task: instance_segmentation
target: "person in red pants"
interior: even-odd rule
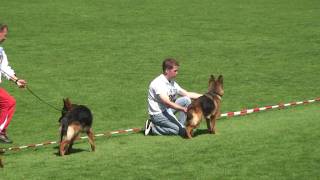
[[[7,130],[8,124],[9,125],[15,111],[16,102],[14,98],[4,89],[0,86],[0,142],[5,143],[12,143],[12,141],[8,138],[6,128]],[[26,81],[22,79],[19,79],[15,74],[14,70],[9,66],[7,56],[3,48],[3,47],[0,46],[0,84],[1,82],[1,76],[3,76],[12,81],[19,87],[22,88],[26,87]],[[8,31],[8,26],[0,23],[0,43],[4,42],[6,40]]]

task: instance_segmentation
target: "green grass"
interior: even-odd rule
[[[222,112],[292,101],[310,99],[319,96],[320,76],[318,60],[320,56],[319,2],[315,0],[298,1],[280,0],[257,0],[228,1],[216,0],[112,0],[78,1],[2,0],[0,8],[0,21],[10,24],[9,38],[3,45],[18,76],[27,79],[30,88],[38,95],[57,107],[62,106],[62,98],[69,97],[76,103],[88,105],[94,113],[94,131],[98,133],[135,127],[142,127],[147,116],[146,109],[146,95],[149,82],[161,72],[161,61],[168,56],[176,57],[181,63],[178,81],[185,89],[202,93],[206,91],[209,74],[223,74],[225,82],[225,95],[223,99]],[[91,154],[87,142],[79,142],[74,146],[79,152],[63,157],[56,156],[57,149],[55,145],[34,150],[30,149],[4,155],[5,167],[1,173],[0,179],[195,179],[317,179],[320,175],[318,171],[320,165],[319,152],[319,105],[316,104],[258,113],[247,116],[219,120],[218,125],[219,134],[215,136],[206,134],[200,135],[189,141],[176,137],[145,137],[141,134],[126,135],[109,138],[97,138],[97,152]],[[1,86],[6,88],[17,99],[17,110],[9,128],[9,135],[14,141],[14,145],[0,145],[7,147],[58,139],[58,123],[59,113],[40,102],[25,90],[18,89],[5,81]],[[205,129],[204,123],[200,129]]]

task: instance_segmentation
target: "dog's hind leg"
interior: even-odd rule
[[[67,154],[70,149],[70,144],[72,147],[73,141],[78,132],[74,126],[70,125],[69,125],[67,129],[66,137],[65,135],[63,138],[61,139],[63,139],[60,144],[60,149],[59,147],[60,155],[62,156],[66,154]]]
[[[61,138],[59,146],[59,152],[60,156],[64,156],[66,154],[66,150],[68,146],[69,143],[68,140],[65,140],[65,136],[61,135]]]
[[[201,121],[202,115],[203,117],[202,111],[198,110],[199,111],[189,112],[189,113],[187,117],[186,130],[186,135],[188,139],[191,139],[193,134],[193,130],[196,129],[199,125]]]
[[[72,151],[72,147],[74,143],[75,140],[78,139],[79,135],[79,133],[75,133],[74,135],[75,136],[71,138],[73,139],[70,140],[69,146],[67,152],[71,152]]]
[[[87,131],[87,133],[89,142],[91,146],[92,151],[95,151],[94,136],[94,134],[91,128]]]
[[[67,152],[68,146],[70,142],[71,141],[65,140],[64,140],[60,142],[60,145],[59,150],[60,156],[64,156]]]

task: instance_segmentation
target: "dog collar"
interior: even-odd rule
[[[214,99],[212,98],[216,95],[220,101],[221,99],[222,101],[222,96],[219,94],[215,92],[213,93],[209,92],[204,95],[210,98],[210,99]]]

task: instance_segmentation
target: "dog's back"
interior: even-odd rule
[[[77,123],[78,121],[84,130],[86,127],[90,127],[92,126],[92,122],[93,118],[90,109],[83,105],[74,105],[74,106],[68,116],[69,116],[68,119],[69,124],[70,124],[76,121]]]
[[[68,127],[73,124],[77,124],[81,126],[80,128],[81,132],[85,132],[90,128],[91,128],[93,120],[93,117],[91,112],[90,109],[83,105],[78,105],[72,104],[72,106],[71,110],[64,115],[61,119],[61,140],[64,138],[62,137],[67,135]]]
[[[208,97],[204,95],[200,97],[199,96],[199,101],[201,109],[202,109],[203,115],[204,117],[208,117],[211,113],[212,115],[212,111],[215,109],[215,105],[213,101]]]
[[[83,105],[80,105],[76,107],[73,111],[75,118],[76,119],[78,119],[80,123],[83,127],[91,127],[92,123],[92,114],[90,110],[90,109]]]
[[[202,116],[203,116],[206,118],[210,115],[211,115],[213,110],[215,109],[215,105],[213,101],[208,97],[204,95],[196,99],[189,105],[187,115],[187,125],[191,125],[195,127],[199,122],[200,121]]]

